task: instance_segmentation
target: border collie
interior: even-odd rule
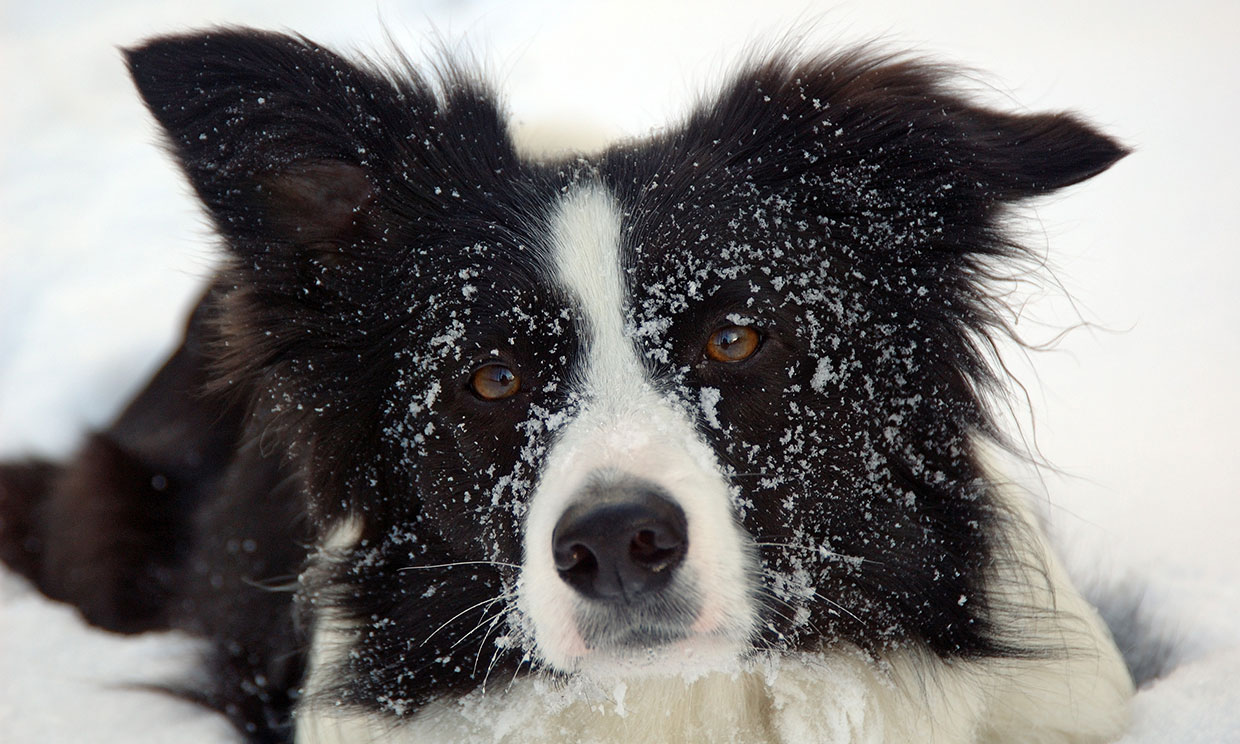
[[[1014,206],[1103,172],[1126,150],[1070,114],[1006,114],[971,102],[948,68],[865,49],[818,57],[789,52],[752,64],[677,125],[591,155],[537,156],[515,144],[498,101],[469,69],[444,61],[431,73],[352,62],[302,37],[227,28],[154,40],[126,52],[132,77],[223,241],[228,257],[189,322],[184,343],[122,414],[67,463],[15,462],[0,469],[0,546],[5,562],[100,627],[127,632],[176,627],[208,640],[201,676],[178,690],[223,711],[249,742],[1097,742],[1121,733],[1133,684],[1103,622],[1070,584],[1023,500],[987,472],[984,450],[1005,441],[989,409],[1005,384],[994,351],[1006,328],[1001,286],[1032,260],[1004,231]]]

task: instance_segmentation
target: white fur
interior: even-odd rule
[[[590,653],[576,630],[575,613],[583,599],[558,576],[552,558],[552,532],[561,515],[575,500],[590,476],[606,470],[640,478],[662,487],[683,509],[688,523],[688,551],[678,573],[701,600],[702,608],[692,636],[673,651],[667,663],[683,664],[688,657],[732,659],[750,635],[756,614],[748,589],[748,569],[752,559],[745,539],[734,522],[727,484],[711,451],[681,407],[655,391],[624,321],[626,291],[621,263],[620,218],[614,197],[600,185],[583,185],[564,197],[552,225],[552,258],[562,285],[580,305],[588,334],[586,373],[575,384],[584,408],[563,430],[550,451],[533,498],[524,530],[524,559],[517,603],[541,661],[563,671],[593,670],[614,659],[591,658],[588,667],[580,663]]]
[[[327,608],[319,606],[314,613],[311,644],[307,660],[303,699],[309,700],[331,685],[327,676],[348,653],[355,633],[353,627]],[[321,580],[318,575],[328,570],[359,543],[364,525],[357,518],[347,518],[318,540],[317,550],[298,579],[303,586],[317,586]],[[310,734],[316,727],[316,721],[327,712],[318,706],[304,704],[298,707],[295,742],[345,741],[368,742],[369,738],[332,739]]]

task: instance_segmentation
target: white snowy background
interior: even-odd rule
[[[1240,409],[1240,145],[1240,3],[1047,0],[1034,2],[885,0],[834,2],[771,0],[751,4],[664,0],[597,3],[499,0],[350,2],[206,0],[183,4],[146,0],[1,0],[0,14],[0,456],[68,454],[85,427],[102,425],[173,347],[185,311],[216,260],[217,250],[128,81],[116,48],[154,34],[226,23],[290,29],[345,50],[382,51],[388,33],[415,55],[433,39],[466,40],[506,92],[514,119],[533,126],[560,119],[586,130],[614,135],[641,134],[675,116],[725,72],[750,42],[795,33],[812,49],[873,39],[969,66],[996,104],[1030,110],[1074,108],[1136,149],[1133,155],[1096,180],[1040,203],[1024,227],[1076,304],[1051,289],[1031,303],[1019,328],[1035,342],[1083,319],[1096,326],[1069,333],[1053,350],[1013,361],[1032,398],[1024,429],[1056,471],[1042,472],[1042,503],[1077,574],[1093,581],[1125,579],[1144,585],[1149,606],[1182,640],[1179,668],[1138,695],[1128,744],[1240,742],[1240,441],[1235,427]],[[176,636],[118,637],[87,629],[69,609],[48,602],[0,568],[0,742],[231,742],[223,721],[192,707],[116,684],[178,673],[191,659],[192,642]]]

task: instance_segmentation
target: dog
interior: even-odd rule
[[[594,154],[534,155],[515,142],[496,96],[468,67],[446,59],[431,71],[348,60],[306,39],[244,28],[157,38],[125,52],[133,80],[226,247],[227,258],[189,320],[181,347],[109,427],[92,435],[69,462],[20,461],[0,466],[0,558],[50,597],[72,603],[96,626],[125,633],[176,627],[208,641],[201,676],[173,690],[223,712],[250,742],[1096,742],[1121,734],[1134,684],[1104,623],[1068,580],[1025,500],[989,471],[987,451],[1008,445],[990,410],[1005,388],[995,349],[1006,330],[1001,283],[1033,260],[1006,229],[1016,206],[1104,172],[1127,150],[1072,114],[1001,113],[970,100],[949,67],[863,48],[817,57],[787,50],[753,62],[678,124]]]

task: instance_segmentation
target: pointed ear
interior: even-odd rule
[[[779,56],[746,72],[711,105],[703,108],[690,121],[689,144],[715,160],[722,147],[727,159],[747,159],[751,176],[778,183],[801,177],[818,178],[834,200],[847,205],[854,199],[846,183],[887,192],[887,198],[934,210],[946,205],[985,207],[1053,191],[1099,174],[1126,154],[1125,148],[1070,114],[1007,114],[980,106],[960,90],[961,75],[951,67],[900,55],[890,56],[861,47],[832,56],[797,60],[795,53]]]
[[[1065,113],[1024,115],[1005,114],[977,108],[967,108],[957,114],[956,121],[963,130],[964,157],[981,181],[1003,200],[1037,195],[1075,184],[1103,172],[1127,154],[1127,149],[1074,116]]]
[[[376,117],[367,115],[367,97],[383,93],[396,96],[388,82],[303,39],[250,30],[223,30],[200,34],[159,38],[125,52],[130,72],[150,111],[166,131],[170,145],[196,191],[235,251],[250,241],[331,244],[348,238],[358,215],[373,197],[372,179],[364,162],[366,131]]]

